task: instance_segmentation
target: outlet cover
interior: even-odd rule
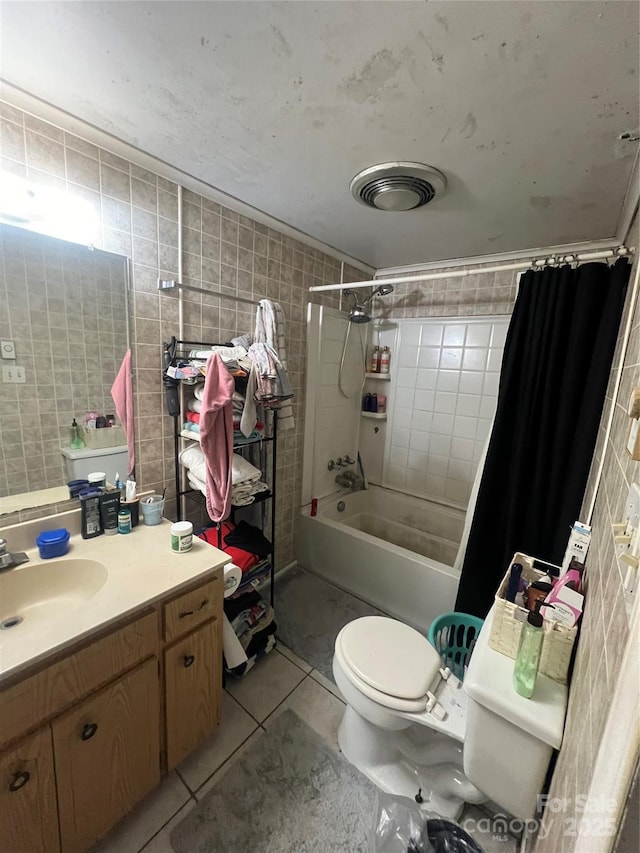
[[[11,341],[2,340],[0,343],[0,356],[4,359],[10,359],[12,360],[16,358],[15,342]]]
[[[2,366],[2,381],[6,384],[22,384],[26,383],[26,372],[24,367],[20,366]]]

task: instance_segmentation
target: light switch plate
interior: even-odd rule
[[[2,340],[0,343],[0,356],[4,359],[16,359],[16,354],[15,345],[13,341]]]

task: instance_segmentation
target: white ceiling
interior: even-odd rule
[[[378,267],[523,249],[614,236],[638,143],[618,140],[620,135],[638,128],[638,4],[634,2],[270,2],[4,2],[0,6],[0,73],[5,80],[358,259]],[[445,197],[420,210],[400,214],[368,210],[351,199],[348,185],[355,172],[374,163],[399,159],[426,162],[444,171],[449,182]]]

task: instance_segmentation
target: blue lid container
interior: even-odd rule
[[[41,532],[36,539],[36,543],[39,549],[41,559],[48,559],[62,556],[67,553],[70,534],[66,528]]]

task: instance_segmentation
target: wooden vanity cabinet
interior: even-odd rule
[[[220,718],[221,688],[221,652],[220,621],[216,619],[183,638],[165,650],[165,694],[167,769],[171,771],[176,766],[216,729]]]
[[[222,640],[222,574],[220,568],[185,591],[147,607],[117,626],[75,646],[0,689],[0,853],[85,853],[160,782],[161,773],[172,769],[213,732],[220,720]]]
[[[0,850],[13,853],[56,853],[60,852],[53,754],[50,728],[46,726],[0,757]]]
[[[160,707],[158,685],[158,662],[155,657],[52,722],[56,769],[61,842],[64,853],[84,853],[160,782]]]

